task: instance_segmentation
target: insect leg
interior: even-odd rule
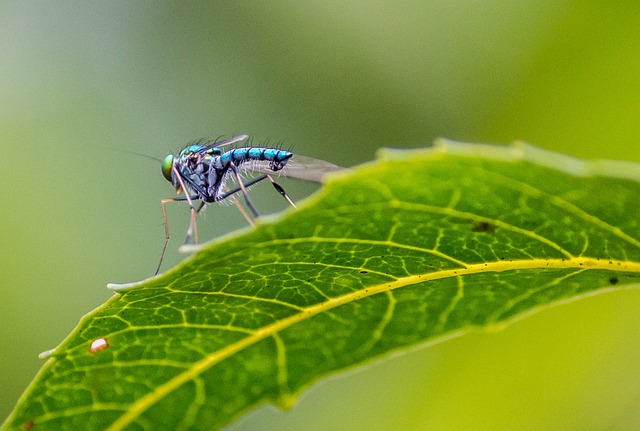
[[[246,183],[242,183],[245,189],[267,178],[267,175],[264,175],[257,177]],[[223,194],[220,196],[218,200],[222,200],[242,190],[242,186],[241,188],[240,186],[233,189],[227,191]]]
[[[196,219],[197,216],[204,206],[206,202],[202,201],[201,201],[199,206],[198,207],[195,211],[192,211],[193,222],[193,226],[194,244],[198,244],[198,235]],[[189,244],[189,237],[187,234],[187,238],[185,240],[185,244]]]
[[[236,207],[241,213],[250,226],[255,226],[255,223],[247,213],[238,200],[235,196],[230,196],[233,202]]]
[[[239,187],[239,191],[241,191],[247,205],[255,217],[260,217],[257,211],[253,205],[250,199],[246,189],[246,185],[243,183],[236,166],[232,161],[229,165],[234,175]],[[225,193],[224,198],[230,194]],[[255,182],[252,183],[255,184]]]
[[[167,217],[165,204],[168,202],[174,202],[174,199],[161,199],[161,205],[163,214],[165,231],[165,241],[157,268],[154,274],[155,276],[159,273],[163,260],[170,238],[168,226],[168,221]]]
[[[271,183],[278,193],[282,196],[287,200],[289,204],[295,208],[297,208],[297,207],[293,201],[288,195],[282,187],[277,183],[276,183],[270,175],[266,175],[266,179],[267,177]]]
[[[161,204],[163,215],[165,231],[165,241],[157,268],[154,274],[155,276],[159,273],[163,260],[170,238],[169,230],[168,225],[168,221],[165,204],[168,202],[175,202],[188,201],[187,197],[182,197],[180,198],[169,198],[161,200]],[[197,195],[192,197],[189,197],[189,199],[197,199]]]
[[[270,175],[265,174],[256,178],[233,189],[227,191],[222,195],[220,196],[219,200],[222,200],[234,194],[243,190],[242,186],[244,186],[244,189],[266,179],[269,179],[272,184],[276,190],[280,194],[295,208],[298,208],[282,187],[277,183],[273,179]],[[253,222],[248,220],[250,224],[254,225]],[[235,204],[238,205],[238,203]]]
[[[190,197],[188,193],[182,178],[175,166],[171,169],[178,180],[183,191],[185,195],[185,199],[188,203],[191,213],[190,222],[185,243],[186,245],[195,232],[195,239],[197,244],[197,230],[196,217],[197,215],[204,205],[203,201],[197,211],[194,206],[192,201],[201,198],[198,196]]]

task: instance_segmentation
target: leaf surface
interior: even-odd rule
[[[611,289],[637,287],[640,280],[640,166],[631,163],[602,161],[586,162],[522,145],[503,147],[438,141],[431,150],[383,151],[379,160],[335,177],[316,195],[282,216],[269,219],[256,228],[204,245],[194,256],[164,275],[128,286],[113,286],[119,293],[85,317],[67,339],[49,354],[46,363],[5,424],[7,429],[98,429],[121,430],[162,429],[216,429],[258,405],[272,403],[288,409],[302,390],[322,377],[402,349],[478,329],[499,328],[518,318],[554,304]]]

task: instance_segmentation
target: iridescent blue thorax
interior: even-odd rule
[[[196,144],[191,144],[182,150],[177,157],[171,155],[167,156],[163,162],[163,173],[178,191],[182,191],[184,185],[188,194],[207,203],[224,199],[224,184],[227,176],[233,169],[240,170],[242,165],[248,162],[268,162],[268,170],[275,171],[281,170],[293,155],[291,152],[274,148],[258,147],[240,147],[224,152],[219,147]],[[180,177],[176,176],[176,171]]]

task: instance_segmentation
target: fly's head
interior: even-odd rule
[[[175,188],[178,193],[181,193],[182,189],[181,182],[177,177],[176,169],[180,168],[178,164],[179,160],[172,154],[168,154],[163,160],[161,166],[162,173],[166,180],[170,182]]]
[[[178,178],[176,177],[183,168],[192,168],[198,164],[203,153],[202,151],[204,147],[202,145],[192,144],[185,148],[176,156],[169,154],[163,159],[161,166],[162,173],[166,180],[170,182],[176,189],[178,193],[182,192],[182,187]]]
[[[166,179],[170,182],[173,183],[173,174],[174,156],[173,154],[169,154],[162,160],[161,167],[162,173],[165,178]]]
[[[170,154],[163,159],[161,166],[162,173],[166,180],[170,182],[175,188],[178,193],[183,193],[185,187],[191,188],[194,184],[201,185],[205,182],[205,172],[211,170],[211,165],[223,152],[220,148],[213,146],[208,146],[196,143],[188,145],[178,155]],[[216,174],[215,170],[208,174],[207,180],[211,180],[211,175]],[[189,190],[190,192],[197,193],[197,191]]]

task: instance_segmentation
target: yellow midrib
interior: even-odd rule
[[[308,318],[356,300],[409,285],[434,280],[488,272],[498,272],[510,270],[535,269],[552,269],[575,268],[610,270],[640,273],[640,262],[587,258],[573,258],[569,259],[549,259],[509,260],[468,265],[464,268],[450,269],[424,274],[408,276],[337,297],[329,299],[323,302],[303,308],[297,313],[284,319],[255,331],[243,339],[207,356],[194,364],[187,370],[168,381],[135,402],[130,409],[109,427],[109,431],[121,430],[155,403],[182,385],[223,360],[242,350],[295,324]]]

